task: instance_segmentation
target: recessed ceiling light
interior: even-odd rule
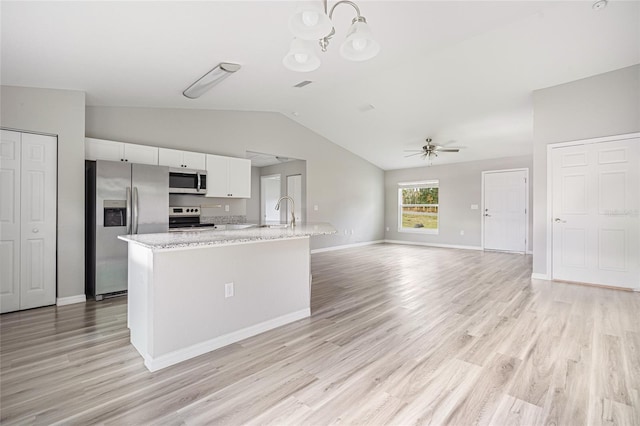
[[[292,111],[292,115],[297,116],[301,115],[299,113],[294,111],[293,113]]]
[[[608,2],[607,0],[598,0],[592,4],[592,8],[595,10],[599,10],[603,9],[607,6]]]

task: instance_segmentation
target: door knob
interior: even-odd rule
[[[566,223],[566,221],[559,218],[555,218],[554,221],[556,223]]]
[[[487,217],[491,217],[491,215],[487,213],[485,213],[484,216]]]

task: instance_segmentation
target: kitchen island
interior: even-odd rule
[[[288,323],[310,316],[310,236],[336,233],[335,228],[328,224],[306,224],[285,228],[256,227],[238,230],[183,232],[119,236],[128,243],[128,324],[131,334],[131,342],[144,359],[145,366],[152,372]]]

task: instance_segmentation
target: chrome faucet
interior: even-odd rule
[[[280,208],[280,204],[282,200],[287,199],[291,202],[291,226],[294,227],[296,226],[295,215],[295,202],[291,197],[287,196],[283,196],[279,198],[275,207],[275,210],[279,211]]]

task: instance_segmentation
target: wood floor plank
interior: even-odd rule
[[[640,294],[530,279],[532,257],[512,254],[385,244],[312,254],[312,316],[151,374],[129,341],[126,297],[0,315],[0,424],[5,425],[59,424],[64,425],[108,424],[191,425],[207,424],[294,425],[357,424],[392,425],[419,424],[450,425],[488,424],[559,425],[594,424],[640,425]]]

